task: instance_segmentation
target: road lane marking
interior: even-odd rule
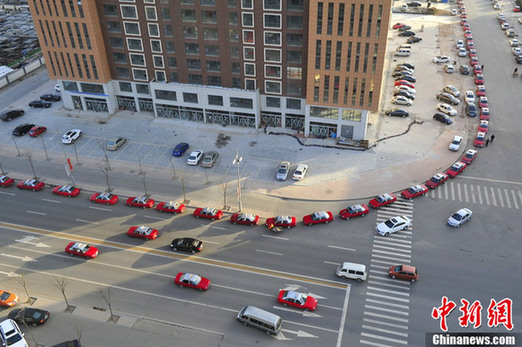
[[[118,242],[100,239],[82,235],[70,234],[38,228],[3,222],[0,222],[0,228],[3,228],[61,239],[69,241],[74,240],[84,242],[135,253],[153,255],[165,258],[211,266],[260,275],[287,280],[291,280],[313,284],[326,287],[335,288],[343,290],[349,285],[342,282],[310,276],[275,270],[237,263],[208,258],[204,258],[192,255],[185,255],[180,253],[136,245],[132,245]]]
[[[40,199],[43,201],[55,203],[59,203],[57,204],[61,203],[61,201],[49,199],[43,198]]]
[[[405,337],[407,338],[408,337],[408,333],[398,332],[394,330],[384,329],[382,328],[365,325],[363,323],[362,327],[363,329],[372,330],[385,333],[392,334]]]
[[[223,227],[216,226],[210,225],[202,225],[200,226],[205,227],[212,228],[222,230],[228,230],[227,228]]]
[[[343,305],[343,309],[338,333],[338,337],[336,346],[338,347],[342,347],[342,339],[344,331],[345,324],[348,306],[349,299],[351,288],[350,286],[347,286],[345,292],[345,296]]]
[[[146,215],[143,217],[147,218],[159,220],[162,220],[163,221],[167,219],[159,217],[155,216],[152,216]]]
[[[396,328],[397,329],[406,329],[407,331],[408,327],[406,325],[402,325],[390,323],[372,319],[367,318],[363,318],[363,321],[376,324],[379,324]]]
[[[284,254],[280,253],[279,253],[268,251],[256,249],[257,252],[265,253],[269,254],[282,256]]]
[[[93,206],[89,206],[89,208],[98,210],[107,211],[111,211],[113,210],[109,208],[105,208]]]
[[[348,248],[331,245],[328,245],[328,247],[333,248],[345,250],[352,251],[357,251],[354,249]]]
[[[522,182],[507,181],[501,180],[492,179],[482,178],[467,176],[459,175],[461,179],[464,178],[468,179],[484,181],[493,182],[504,183],[511,184],[522,185]]]
[[[38,212],[29,210],[25,211],[28,213],[40,215],[46,215],[46,213]]]
[[[323,261],[323,263],[328,264],[339,266],[340,264],[339,262]]]
[[[262,237],[266,237],[275,239],[284,240],[288,241],[289,239],[287,238],[275,236],[262,234]]]
[[[386,337],[378,335],[362,332],[361,335],[362,336],[369,337],[377,339],[385,340],[386,341],[398,343],[406,345],[407,344],[407,340],[402,340],[391,338]]]
[[[96,224],[101,224],[98,222],[89,221],[82,219],[76,219],[76,221],[85,223]]]
[[[11,196],[15,196],[15,193],[7,192],[1,192],[0,190],[0,194],[11,195]]]

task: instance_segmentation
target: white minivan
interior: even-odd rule
[[[367,274],[366,266],[362,264],[348,262],[344,262],[337,268],[336,275],[343,278],[355,279],[359,281],[366,280]]]
[[[397,56],[410,56],[412,50],[404,48],[399,48],[395,53],[394,55]]]
[[[276,335],[281,329],[282,321],[281,317],[270,312],[261,309],[254,306],[244,306],[238,313],[237,320],[241,322],[245,325],[250,325],[265,331],[268,334],[272,334]]]

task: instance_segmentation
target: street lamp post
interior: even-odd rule
[[[243,158],[239,156],[238,150],[236,150],[236,155],[233,161],[233,165],[235,165],[237,162],[237,194],[239,205],[239,212],[242,212],[242,202],[241,195],[240,176],[240,162],[241,162]]]

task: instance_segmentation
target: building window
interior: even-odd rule
[[[301,100],[297,99],[286,98],[286,108],[289,109],[293,109],[300,110],[301,108]]]
[[[167,21],[171,20],[171,16],[169,8],[165,8],[165,7],[160,9],[160,13],[162,20]]]
[[[302,78],[302,68],[300,67],[287,67],[287,78],[290,79],[297,79],[301,80]]]
[[[323,2],[319,2],[318,4],[317,15],[316,19],[317,17],[316,33],[317,35],[321,35],[322,33],[322,24],[323,18],[322,20],[323,14]]]
[[[287,53],[287,62],[290,63],[302,63],[302,52],[300,51],[294,51],[288,50]]]
[[[173,30],[172,25],[165,25],[163,26],[164,34],[167,37],[173,37]]]
[[[364,12],[364,4],[360,4],[359,20],[358,33],[358,37],[361,37],[362,33],[363,26]]]
[[[183,98],[184,102],[193,103],[198,103],[198,95],[194,93],[185,93],[184,91],[183,96]]]
[[[121,82],[120,80],[119,85],[119,87],[121,92],[132,92],[132,84],[128,82]]]
[[[326,70],[330,70],[331,62],[331,54],[332,42],[331,40],[327,40],[326,44],[325,63],[325,68]]]
[[[194,43],[186,43],[185,46],[186,54],[199,54],[199,45]]]
[[[216,86],[221,87],[222,85],[222,80],[220,76],[207,76],[207,84],[211,86]]]
[[[86,83],[80,83],[81,88],[82,92],[92,93],[99,94],[104,94],[104,92],[103,85],[98,84]]]
[[[268,78],[281,78],[281,66],[271,65],[265,65],[265,77]]]
[[[170,75],[170,82],[177,82],[179,81],[179,77],[177,72],[172,72],[171,70]]]
[[[202,76],[198,74],[189,74],[189,83],[192,84],[201,85],[203,84],[202,80]]]
[[[205,54],[208,56],[219,56],[220,54],[219,46],[215,45],[205,45]]]
[[[143,69],[134,69],[134,68],[132,69],[133,73],[133,78],[136,80],[148,81],[147,74],[147,70]]]
[[[146,19],[150,21],[157,21],[157,15],[156,8],[151,6],[145,6],[145,9]]]
[[[287,43],[286,41],[287,46],[298,47],[302,47],[303,41],[303,36],[304,35],[300,34],[287,33]]]
[[[124,67],[116,67],[116,74],[117,78],[121,78],[126,79],[130,78],[130,71],[128,68]]]
[[[214,72],[221,72],[220,63],[219,61],[207,61],[206,63],[206,67],[207,71]]]
[[[265,62],[276,62],[280,63],[281,61],[281,50],[279,49],[265,49]]]
[[[378,54],[378,44],[374,44],[374,49],[372,57],[372,65],[371,72],[373,75],[376,71],[376,67]]]
[[[350,121],[361,122],[362,116],[362,111],[353,110],[347,109],[343,109],[341,113],[342,117],[342,120]]]
[[[294,82],[290,81],[288,82],[287,83],[287,94],[290,95],[299,96],[303,96],[303,87],[302,82]]]
[[[234,74],[240,74],[241,72],[241,64],[237,62],[232,62],[231,71]]]
[[[99,78],[96,65],[96,62],[93,55],[90,55],[91,65],[93,70],[93,74],[95,79],[98,80]]]
[[[216,24],[217,22],[217,11],[203,10],[201,12],[201,19],[203,23],[210,24]]]
[[[379,5],[378,10],[377,22],[376,29],[376,38],[379,38],[380,34],[382,18],[383,6],[381,5]]]
[[[182,21],[185,22],[196,22],[196,15],[195,10],[182,9],[181,12]]]
[[[255,8],[253,6],[253,0],[241,0],[241,8],[244,9],[251,9]]]
[[[168,66],[171,68],[177,68],[177,59],[174,57],[168,57],[167,60]]]
[[[229,29],[229,41],[232,42],[239,42],[239,31],[236,29]]]
[[[122,38],[118,37],[110,37],[110,44],[112,48],[124,48],[124,42]]]
[[[204,6],[216,6],[216,0],[201,0],[201,5]]]
[[[242,26],[247,27],[252,27],[254,26],[254,22],[253,13],[242,13]]]
[[[276,97],[266,97],[266,105],[267,107],[280,108],[281,106],[281,99]]]
[[[361,43],[359,42],[357,42],[356,49],[355,64],[354,68],[354,72],[359,72],[359,67],[361,48]]]
[[[227,0],[227,7],[232,8],[237,8],[237,0]]]
[[[352,42],[348,42],[347,60],[346,71],[350,71],[351,60],[352,50]]]
[[[266,28],[270,28],[281,29],[281,15],[279,14],[264,14],[264,27]]]
[[[166,80],[166,75],[164,71],[161,71],[155,70],[155,80],[158,82],[165,82]]]
[[[228,24],[231,25],[238,25],[239,21],[238,20],[238,13],[234,12],[230,12],[228,15]]]
[[[334,79],[334,88],[333,99],[333,103],[337,104],[338,103],[339,89],[340,78],[339,76],[335,76]]]
[[[287,0],[287,10],[296,11],[303,11],[304,9],[304,0]]]
[[[136,6],[132,5],[121,5],[121,10],[122,18],[127,19],[138,19],[137,11]]]
[[[245,47],[243,48],[244,56],[244,60],[255,60],[255,48],[253,47]]]
[[[143,51],[142,39],[140,38],[127,38],[127,45],[129,50],[134,51]]]
[[[153,55],[153,64],[155,68],[164,68],[164,61],[162,56],[158,55]]]
[[[349,27],[349,36],[353,36],[354,23],[355,13],[355,4],[351,4],[350,22]]]
[[[136,89],[138,94],[143,94],[150,95],[149,86],[146,84],[138,84],[137,82],[136,87]]]
[[[194,0],[181,0],[181,4],[186,5],[194,5]]]
[[[273,10],[280,11],[281,9],[281,0],[264,0],[264,9],[267,10]]]
[[[321,67],[321,48],[322,44],[321,40],[316,40],[316,44],[315,63],[315,69],[319,70]]]
[[[159,37],[160,35],[159,29],[159,25],[154,23],[148,23],[148,30],[149,36],[154,37]]]
[[[230,47],[230,54],[231,58],[240,58],[240,52],[238,47],[234,46]]]
[[[121,27],[120,22],[110,21],[106,21],[108,32],[113,33],[121,33]],[[67,24],[69,24],[68,22]]]
[[[339,117],[339,109],[335,108],[329,108],[323,107],[311,106],[310,109],[310,116],[321,118],[330,119],[338,119]]]
[[[333,25],[333,20],[334,4],[332,3],[328,3],[328,10],[327,29],[327,35],[332,35]]]
[[[136,66],[146,66],[145,59],[145,55],[143,54],[130,53],[130,59],[131,65]]]
[[[345,5],[346,4],[342,3],[340,4],[339,5],[339,9],[337,25],[338,25],[338,30],[337,34],[338,36],[342,36],[343,35],[344,19]]]
[[[244,70],[246,71],[243,73],[247,76],[251,76],[255,77],[256,76],[255,71],[255,64],[248,63],[244,63]]]
[[[253,107],[253,101],[250,99],[234,97],[230,97],[230,106],[233,107],[249,109],[252,109]]]
[[[174,53],[175,51],[174,42],[170,41],[167,41],[166,44],[166,52],[170,53]]]
[[[329,75],[325,75],[324,77],[324,81],[323,98],[323,102],[325,102],[325,103],[329,101],[330,80],[330,76]]]
[[[254,35],[254,31],[252,30],[243,30],[243,43],[246,44],[255,44]]]
[[[256,80],[254,79],[245,79],[245,89],[248,90],[256,90]],[[239,82],[237,88],[241,88],[241,84],[239,80]]]
[[[363,73],[367,73],[368,62],[369,50],[369,43],[365,43],[365,49],[363,59]]]
[[[265,91],[266,93],[277,94],[281,94],[281,82],[271,81],[265,81]]]
[[[104,4],[103,7],[105,16],[112,17],[117,17],[118,15],[118,9],[116,5],[114,5]]]
[[[217,28],[203,28],[203,36],[204,40],[210,40],[217,41],[218,39],[218,32]]]
[[[191,39],[197,39],[198,37],[198,28],[194,26],[184,26],[183,29],[184,34],[184,38]]]
[[[113,52],[113,58],[115,63],[127,64],[128,61],[127,58],[126,54],[121,52]]]
[[[187,68],[193,70],[201,70],[201,61],[198,59],[187,59]]]
[[[161,42],[160,40],[150,40],[151,46],[151,51],[155,53],[162,53],[162,49]]]
[[[287,16],[287,29],[303,29],[303,17],[301,16]]]
[[[124,22],[124,24],[125,34],[128,35],[140,36],[141,34],[139,24],[135,22]]]
[[[267,45],[272,45],[281,46],[281,33],[279,32],[266,32],[265,30],[264,35],[264,44]]]
[[[373,5],[369,5],[369,11],[368,15],[367,30],[366,37],[368,37],[369,38],[371,34],[371,30],[373,17]]]
[[[223,98],[222,96],[214,95],[208,95],[208,103],[211,105],[223,106]]]

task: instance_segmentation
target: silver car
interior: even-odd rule
[[[462,208],[454,213],[453,215],[448,218],[447,222],[450,226],[458,228],[463,224],[471,219],[472,213],[472,211],[467,208]]]
[[[384,236],[388,236],[388,235],[399,231],[404,230],[409,227],[411,227],[412,223],[411,219],[405,216],[396,216],[385,221],[377,225],[375,230],[379,235]]]
[[[109,139],[107,142],[106,149],[111,151],[115,151],[116,150],[123,145],[126,141],[126,139],[122,137],[117,137],[115,138]]]
[[[290,166],[290,162],[286,161],[284,161],[280,163],[279,166],[277,170],[276,177],[277,180],[283,181],[287,180],[289,172]]]
[[[201,166],[204,167],[209,168],[213,167],[216,162],[218,157],[218,153],[214,151],[210,151],[206,153],[205,154],[202,160]]]

